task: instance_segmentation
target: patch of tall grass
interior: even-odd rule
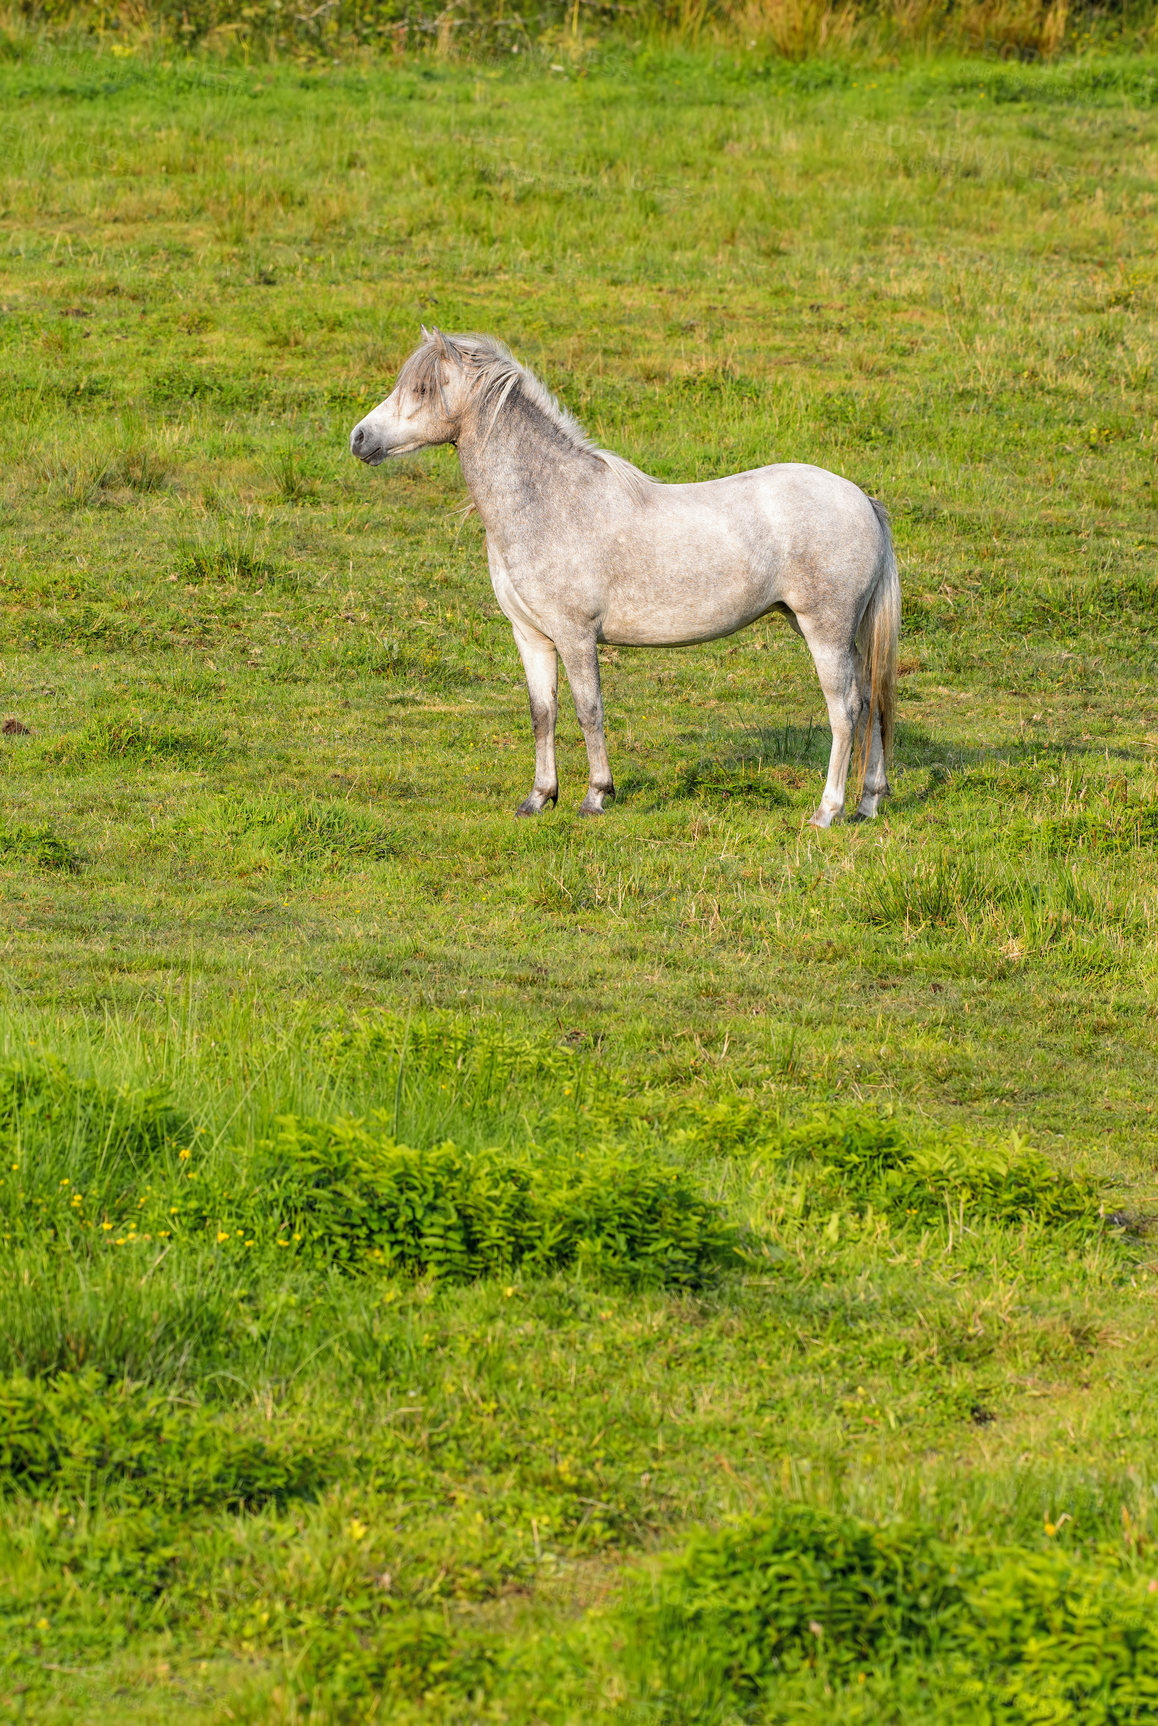
[[[561,1145],[557,1127],[544,1145],[487,1146],[465,1108],[466,1148],[442,1138],[415,1148],[396,1140],[405,1080],[402,1051],[412,1041],[415,1058],[435,1048],[430,1026],[419,1036],[411,1026],[387,1084],[394,1092],[392,1108],[370,1117],[322,1120],[280,1112],[249,1140],[219,1116],[213,1138],[188,1109],[175,1107],[163,1087],[108,1086],[70,1073],[59,1061],[18,1061],[0,1072],[0,1127],[8,1162],[0,1174],[0,1234],[10,1243],[65,1242],[82,1257],[120,1251],[137,1258],[188,1244],[259,1257],[279,1251],[312,1264],[467,1281],[482,1277],[551,1275],[563,1270],[599,1281],[680,1286],[700,1283],[735,1261],[737,1237],[716,1204],[700,1195],[685,1174],[655,1158],[583,1141],[581,1118],[574,1115]],[[473,1100],[483,1107],[508,1049],[478,1050],[461,1037],[433,1068],[454,1071],[467,1054],[478,1064]],[[420,1112],[413,1109],[414,1073],[407,1112],[429,1120],[432,1107],[452,1129],[459,1111],[442,1084]],[[516,1067],[535,1054],[525,1046],[514,1051]]]
[[[113,1250],[95,1256],[41,1241],[18,1247],[8,1238],[8,1269],[0,1278],[0,1372],[38,1378],[94,1371],[104,1380],[162,1387],[170,1393],[216,1400],[238,1395],[239,1374],[278,1372],[285,1362],[283,1305],[295,1297],[292,1282],[287,1278],[256,1331],[235,1269],[210,1250],[173,1253],[164,1241],[157,1241],[147,1257]]]

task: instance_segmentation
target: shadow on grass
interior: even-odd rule
[[[622,803],[643,808],[662,802],[688,800],[703,803],[737,803],[780,807],[793,801],[792,793],[811,783],[817,774],[823,775],[830,747],[830,733],[812,720],[802,724],[785,721],[782,725],[754,726],[703,738],[696,757],[675,766],[674,780],[664,781],[658,776],[637,768],[626,771],[617,785],[617,799]]]
[[[1143,749],[1092,741],[1021,740],[1003,745],[975,745],[937,736],[906,724],[898,727],[896,754],[897,778],[908,772],[927,770],[930,775],[927,785],[911,793],[911,801],[924,804],[960,788],[966,776],[973,782],[978,774],[1000,775],[1004,788],[1030,792],[1040,785],[1050,768],[1070,763],[1143,762],[1146,758]]]
[[[640,809],[680,800],[772,807],[790,805],[797,790],[818,790],[830,757],[831,733],[826,725],[811,720],[745,728],[704,738],[695,759],[683,761],[670,781],[640,768],[629,768],[617,782],[618,803]],[[1033,792],[1053,763],[1144,761],[1144,750],[1102,742],[1064,742],[1027,739],[1001,745],[975,745],[903,723],[897,729],[894,779],[908,802],[922,805],[961,788],[966,777],[975,785],[977,775],[993,776],[1003,789]],[[924,786],[908,791],[903,777],[924,770],[931,776]]]

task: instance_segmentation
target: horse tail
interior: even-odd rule
[[[887,510],[878,499],[869,498],[883,537],[876,579],[857,630],[856,643],[862,681],[867,673],[869,692],[868,719],[859,753],[859,795],[863,795],[864,783],[872,741],[874,717],[879,720],[885,764],[892,758],[896,699],[897,655],[901,609],[901,595],[897,564]]]

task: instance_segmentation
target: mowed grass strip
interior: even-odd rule
[[[1131,1157],[1153,1087],[1154,747],[1152,69],[1145,59],[1023,69],[946,61],[897,73],[606,50],[581,80],[422,63],[301,75],[190,63],[155,69],[45,51],[5,65],[4,446],[6,710],[23,727],[0,738],[10,833],[50,833],[77,863],[44,888],[44,846],[6,843],[0,873],[20,938],[9,975],[38,994],[45,976],[72,1003],[166,1001],[193,942],[219,999],[241,985],[366,1006],[412,994],[505,1015],[535,994],[546,1017],[651,1050],[675,1037],[743,1062],[770,1034],[814,1083],[917,1098],[936,1115],[1032,1126],[1062,1153],[1087,1132]],[[462,493],[450,451],[367,475],[345,453],[349,424],[386,390],[422,319],[505,334],[600,437],[667,479],[699,478],[776,458],[819,461],[886,499],[904,558],[905,637],[895,797],[882,824],[819,842],[802,830],[823,772],[828,732],[808,654],[778,623],[693,652],[604,654],[618,807],[596,831],[573,823],[582,770],[576,729],[564,718],[564,806],[525,833],[508,821],[531,769],[518,658],[489,590],[477,524],[453,522]],[[330,842],[299,827],[298,807],[349,827]]]
[[[0,848],[8,1003],[0,1094],[0,1405],[5,1411],[2,1708],[52,1719],[459,1720],[939,1720],[1130,1719],[1149,1706],[1153,1415],[1139,1363],[1153,1351],[1154,835],[1154,68],[1145,57],[1043,67],[941,62],[889,71],[735,56],[592,54],[584,77],[408,62],[308,72],[35,50],[0,66],[2,702]],[[669,480],[798,458],[843,471],[888,502],[905,563],[902,710],[892,804],[875,827],[809,834],[829,738],[804,649],[775,623],[689,654],[607,652],[603,666],[619,803],[600,824],[573,819],[583,773],[577,730],[563,727],[564,808],[515,825],[532,760],[521,675],[449,451],[366,475],[344,453],[349,425],[385,391],[421,320],[505,335],[603,440]]]

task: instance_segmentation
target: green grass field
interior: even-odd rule
[[[374,64],[321,71],[17,49],[0,64],[0,490],[3,1017],[0,1029],[0,1720],[105,1722],[917,1723],[1112,1726],[1158,1717],[1157,1277],[1146,1220],[1155,1203],[1158,984],[1157,59],[870,66],[607,49],[561,70]],[[876,824],[810,831],[829,739],[807,650],[777,621],[701,650],[604,654],[617,804],[600,822],[577,820],[586,761],[564,700],[559,810],[515,823],[533,763],[522,676],[450,450],[369,474],[345,453],[351,424],[386,393],[423,320],[502,335],[603,441],[666,479],[702,478],[775,459],[817,461],[881,495],[892,511],[906,597],[895,795]]]

